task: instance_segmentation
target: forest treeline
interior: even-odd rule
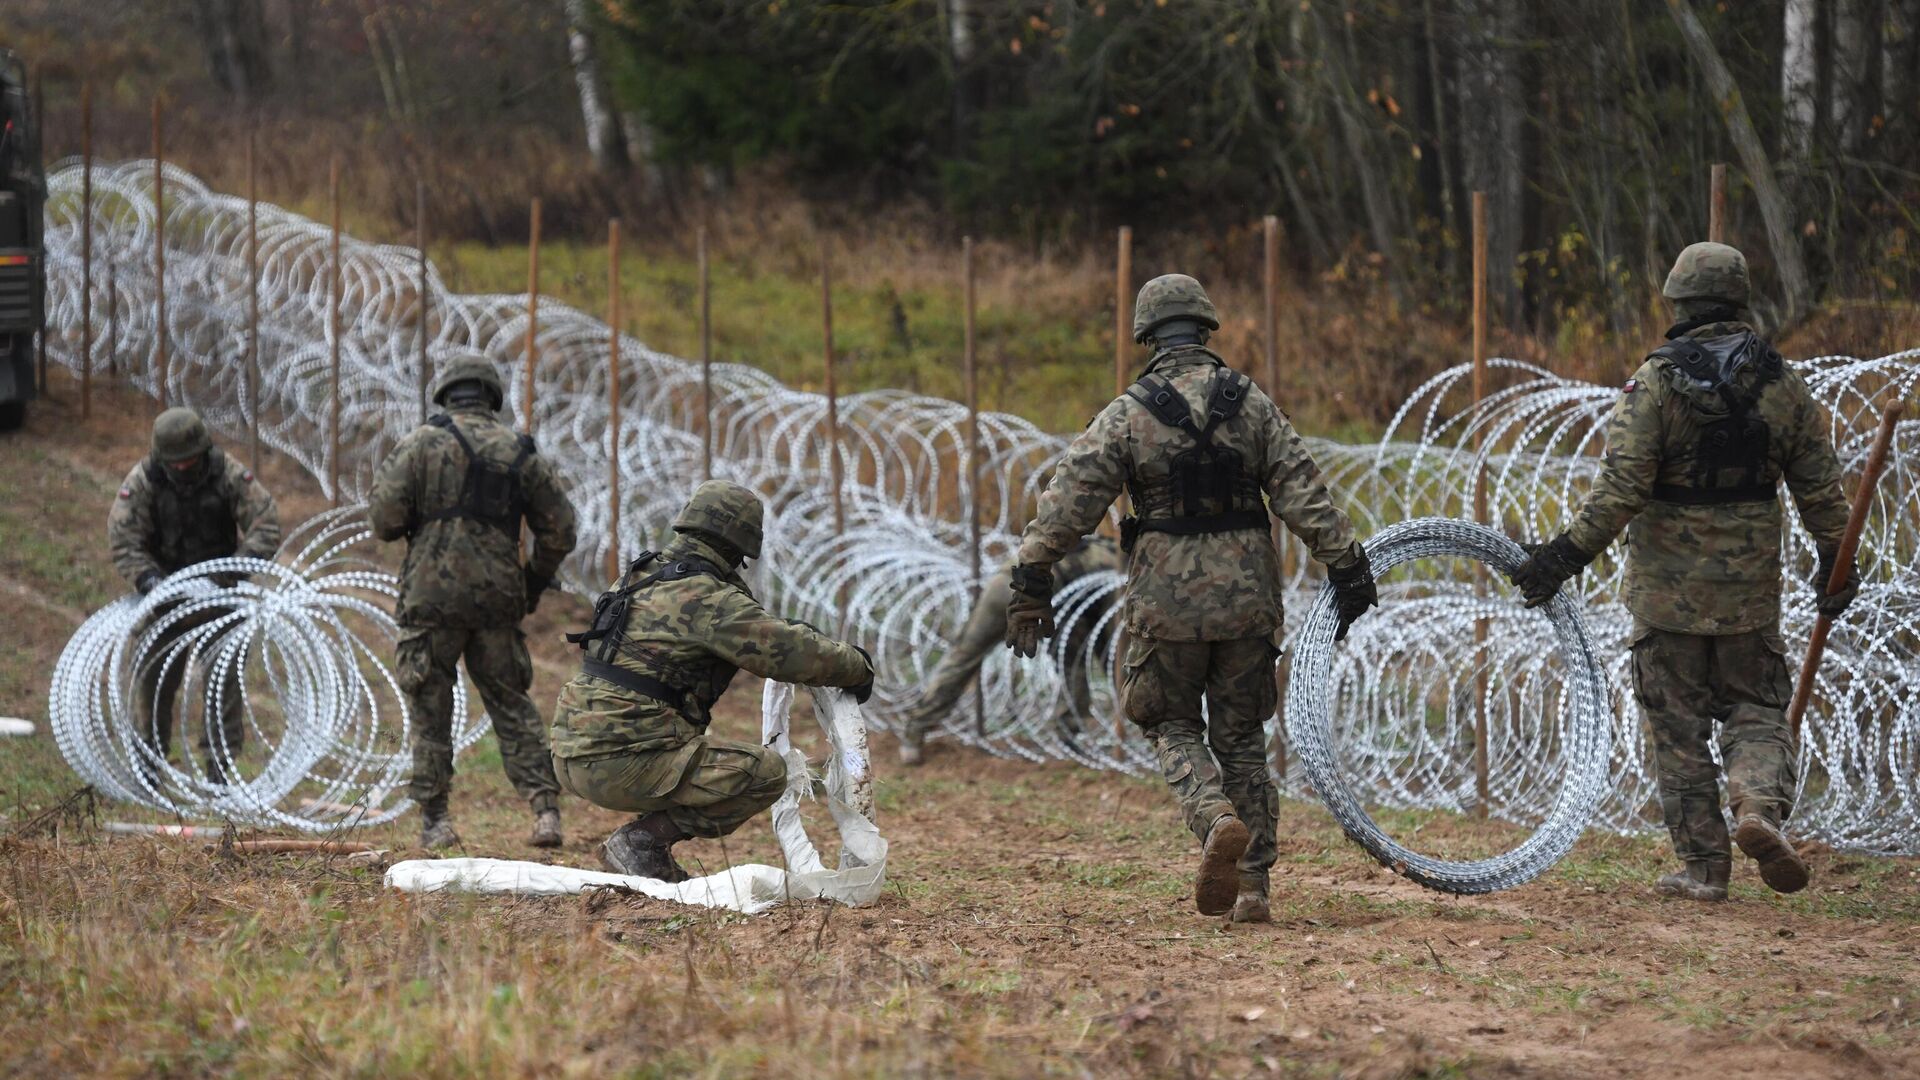
[[[819,196],[876,204],[905,195],[931,201],[967,229],[1001,230],[1032,239],[1090,238],[1114,223],[1207,229],[1278,213],[1296,262],[1333,278],[1375,280],[1401,302],[1464,296],[1470,191],[1486,191],[1495,303],[1514,327],[1548,328],[1567,319],[1621,326],[1643,315],[1673,252],[1706,233],[1709,164],[1731,162],[1730,237],[1754,257],[1772,321],[1794,321],[1825,296],[1911,297],[1920,207],[1920,0],[1645,0],[1542,4],[1504,0],[615,0],[570,2],[591,28],[604,82],[606,119],[657,186],[715,185],[755,162],[779,161]]]

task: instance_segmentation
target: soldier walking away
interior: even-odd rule
[[[1696,243],[1682,251],[1663,286],[1679,320],[1625,386],[1608,426],[1605,466],[1567,532],[1529,550],[1531,558],[1511,575],[1531,606],[1542,605],[1631,525],[1627,561],[1627,604],[1635,619],[1632,648],[1635,693],[1651,732],[1665,824],[1683,868],[1655,882],[1662,894],[1709,901],[1725,900],[1731,865],[1730,841],[1710,745],[1714,722],[1721,723],[1720,749],[1735,827],[1730,840],[1757,863],[1763,882],[1778,892],[1798,892],[1810,880],[1807,866],[1782,833],[1795,790],[1796,751],[1785,715],[1792,687],[1779,625],[1783,514],[1777,486],[1783,479],[1819,552],[1816,595],[1830,578],[1849,513],[1827,417],[1801,379],[1745,319],[1751,289],[1745,257],[1726,244]],[[1858,592],[1857,571],[1843,590],[1819,599],[1820,611],[1838,617]]]
[[[703,483],[671,524],[676,535],[663,552],[643,552],[597,602],[591,627],[568,638],[583,648],[582,671],[561,689],[550,734],[555,770],[565,788],[595,805],[638,815],[603,842],[601,860],[614,872],[675,882],[687,879],[670,850],[681,839],[725,837],[776,802],[786,783],[786,764],[775,752],[756,743],[737,743],[708,736],[712,708],[740,668],[767,679],[850,689],[863,704],[873,691],[874,669],[865,650],[830,638],[807,624],[777,618],[760,605],[739,573],[746,559],[760,557],[763,505],[750,490],[721,480]]]
[[[447,805],[454,768],[451,736],[454,685],[463,658],[499,741],[507,777],[535,814],[529,844],[547,849],[562,844],[557,786],[531,698],[532,664],[519,622],[533,612],[576,539],[574,511],[551,465],[528,437],[497,418],[505,396],[497,370],[485,357],[470,353],[448,363],[434,390],[433,401],[445,409],[406,437],[381,465],[368,504],[373,531],[382,540],[408,539],[396,613],[401,632],[395,670],[416,722],[410,795],[422,808],[421,846],[435,850],[458,844]],[[520,537],[523,519],[534,540],[530,559],[521,565]]]
[[[214,446],[203,420],[190,409],[178,407],[165,410],[154,422],[151,454],[129,472],[108,515],[108,537],[115,568],[143,596],[169,575],[196,564],[231,556],[272,559],[280,546],[281,531],[274,499],[249,469]],[[172,643],[188,632],[224,616],[222,609],[211,609],[174,622],[146,654],[154,659],[136,675],[136,707],[145,727],[142,736],[162,761],[168,756],[179,689],[187,677],[187,664],[165,662]],[[226,784],[241,750],[245,735],[238,674],[231,671],[219,694],[219,717],[203,719],[195,729],[211,784]]]
[[[985,582],[960,634],[950,645],[903,718],[898,755],[903,765],[916,766],[923,763],[925,736],[952,709],[975,678],[992,647],[1003,640],[1010,594],[1011,567],[1001,570]],[[1078,720],[1086,713],[1084,663],[1088,651],[1085,636],[1110,608],[1105,602],[1080,613],[1080,619],[1068,629],[1068,643],[1064,655],[1073,669],[1064,673],[1067,687],[1054,717],[1055,729],[1062,739],[1073,740],[1079,735]],[[1086,539],[1055,566],[1058,587],[1063,588],[1088,574],[1115,567],[1118,547],[1109,538],[1098,536]]]
[[[1271,537],[1269,511],[1301,538],[1327,570],[1337,596],[1340,635],[1377,600],[1366,553],[1288,417],[1263,392],[1204,346],[1219,322],[1213,305],[1194,278],[1168,274],[1147,282],[1137,297],[1133,336],[1153,351],[1142,376],[1093,420],[1063,455],[1023,537],[1012,577],[1006,641],[1020,656],[1034,656],[1040,640],[1053,634],[1053,566],[1103,517],[1124,486],[1136,512],[1122,524],[1122,549],[1128,552],[1125,625],[1131,637],[1123,662],[1122,710],[1154,744],[1164,774],[1203,849],[1194,893],[1199,912],[1245,922],[1269,922],[1269,871],[1276,859],[1278,795],[1266,758],[1265,726],[1277,702],[1272,635],[1281,624],[1280,566]]]

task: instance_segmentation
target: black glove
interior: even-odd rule
[[[1848,577],[1840,590],[1832,593],[1826,592],[1833,574],[1837,551],[1822,552],[1812,584],[1817,598],[1818,613],[1831,619],[1838,619],[1858,596],[1860,580],[1857,564],[1849,567]]]
[[[1536,608],[1550,601],[1565,582],[1576,576],[1590,563],[1592,558],[1576,548],[1567,535],[1563,534],[1544,544],[1521,544],[1529,559],[1510,574],[1510,579],[1520,588],[1528,608]]]
[[[149,570],[139,575],[136,580],[135,587],[138,593],[144,596],[151,592],[153,588],[163,580],[165,575],[156,570]]]
[[[1006,618],[1005,644],[1019,656],[1029,658],[1037,655],[1040,641],[1054,636],[1055,630],[1051,598],[1053,587],[1051,566],[1033,566],[1015,565],[1011,575],[1011,597]]]
[[[868,677],[864,682],[853,687],[848,688],[854,697],[857,703],[864,705],[870,698],[875,688],[876,669],[871,656],[866,649],[857,645],[852,646],[858,651],[866,662],[868,667]]]
[[[1370,567],[1370,561],[1363,547],[1356,543],[1358,559],[1344,568],[1328,567],[1328,579],[1335,591],[1335,603],[1339,618],[1339,622],[1335,637],[1336,641],[1344,640],[1351,624],[1368,610],[1378,604],[1377,588]]]
[[[542,595],[551,584],[552,578],[536,574],[529,566],[522,569],[526,598],[526,612],[529,616],[534,613],[538,606]]]

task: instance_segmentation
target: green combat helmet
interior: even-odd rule
[[[1218,330],[1220,325],[1215,307],[1198,281],[1188,275],[1170,274],[1151,279],[1141,289],[1137,297],[1133,323],[1133,332],[1136,343],[1145,344],[1157,328],[1171,321],[1188,320],[1198,323],[1210,330]]]
[[[191,409],[183,407],[173,407],[162,412],[154,422],[152,437],[152,449],[156,458],[165,465],[189,460],[206,453],[212,446],[211,438],[201,417]]]
[[[1740,251],[1728,245],[1712,242],[1691,244],[1681,252],[1666,279],[1662,292],[1665,298],[1676,302],[1692,300],[1723,303],[1739,308],[1749,307],[1750,281],[1746,260]]]
[[[759,558],[761,553],[763,508],[760,499],[749,489],[729,482],[714,480],[701,484],[671,524],[675,532],[697,531],[718,539],[748,558]]]
[[[466,382],[479,382],[491,396],[493,410],[498,411],[504,403],[504,388],[497,370],[492,362],[478,353],[467,353],[457,357],[443,368],[434,386],[432,400],[437,405],[444,405],[449,392],[457,385]]]

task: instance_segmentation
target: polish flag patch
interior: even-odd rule
[[[1637,389],[1639,384],[1637,379],[1628,379],[1623,387],[1623,393],[1632,393]]]
[[[132,495],[130,488],[122,487],[118,493],[118,497],[122,499],[129,499]]]

